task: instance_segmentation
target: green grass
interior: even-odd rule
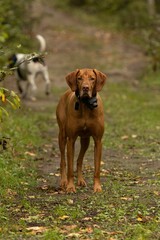
[[[143,150],[143,154],[148,155],[153,151],[157,157],[160,149],[159,143],[160,133],[160,121],[159,123],[160,115],[160,111],[157,110],[160,108],[160,97],[158,93],[160,88],[152,89],[156,86],[152,80],[148,81],[148,78],[145,84],[140,82],[138,87],[134,87],[129,83],[125,83],[111,84],[107,87],[105,100],[106,99],[105,107],[106,115],[106,123],[105,142],[106,146],[110,147],[109,146],[125,150],[131,150],[131,148],[137,150]]]
[[[15,200],[18,196],[18,202],[23,200],[27,193],[30,188],[35,187],[36,181],[36,175],[34,157],[37,156],[37,150],[39,146],[43,143],[43,139],[41,137],[41,132],[39,126],[37,122],[40,118],[43,119],[43,115],[32,112],[28,109],[23,109],[14,112],[10,112],[9,118],[5,118],[1,124],[1,137],[5,137],[7,141],[7,150],[1,149],[0,156],[0,181],[1,185],[0,198],[1,199],[0,204],[0,225],[5,228],[6,224],[13,224],[15,220],[10,218],[10,211],[8,211],[8,208],[16,206]]]

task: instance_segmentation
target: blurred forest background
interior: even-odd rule
[[[159,68],[160,54],[160,0],[105,0],[101,1],[93,0],[65,0],[61,1],[55,0],[54,3],[57,7],[62,8],[67,11],[75,11],[79,14],[84,13],[88,15],[96,17],[96,24],[99,24],[115,30],[125,33],[142,46],[148,55],[152,57],[153,70],[157,70]],[[0,3],[0,51],[0,62],[2,66],[6,55],[14,49],[22,47],[20,46],[23,41],[23,51],[31,47],[31,42],[27,40],[32,34],[32,23],[37,20],[32,17],[31,16],[30,12],[32,8],[32,2],[35,0],[30,0],[26,1],[22,0],[13,1],[9,0],[1,0]]]

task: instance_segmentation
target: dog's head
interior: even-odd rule
[[[95,69],[78,69],[75,71],[70,73],[66,76],[66,80],[68,84],[72,91],[78,92],[78,94],[81,99],[86,98],[90,98],[97,95],[95,94],[100,91],[102,88],[104,84],[106,79],[106,75],[103,73]]]
[[[8,68],[12,68],[15,67],[15,66],[17,62],[17,58],[16,54],[12,54],[8,59],[9,62],[8,67]]]

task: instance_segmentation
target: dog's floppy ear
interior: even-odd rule
[[[96,69],[93,69],[93,71],[96,75],[97,77],[96,90],[97,92],[100,91],[105,83],[105,81],[107,77],[104,73],[101,72]]]
[[[77,87],[76,78],[79,71],[79,69],[78,69],[75,71],[70,73],[66,76],[66,80],[69,86],[73,92],[76,91]]]

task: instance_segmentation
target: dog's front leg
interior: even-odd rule
[[[82,136],[80,141],[81,143],[81,147],[79,155],[77,161],[77,169],[78,181],[78,185],[81,186],[85,186],[87,185],[83,177],[82,173],[82,169],[83,159],[86,151],[87,151],[89,144],[90,140],[88,136],[88,138],[84,138]]]
[[[61,181],[60,185],[63,189],[64,188],[67,186],[67,181],[68,183],[67,179],[66,170],[65,152],[66,141],[65,132],[63,128],[61,129],[60,127],[59,138],[59,146],[61,154],[60,170],[61,174]]]
[[[94,157],[95,172],[94,173],[94,192],[101,192],[102,190],[100,182],[100,170],[101,158],[102,148],[102,144],[101,139],[95,139]]]
[[[67,156],[68,172],[67,176],[68,178],[68,183],[66,191],[69,193],[77,192],[76,191],[74,183],[74,175],[73,171],[74,165],[74,150],[75,140],[71,138],[68,138],[67,141]]]

